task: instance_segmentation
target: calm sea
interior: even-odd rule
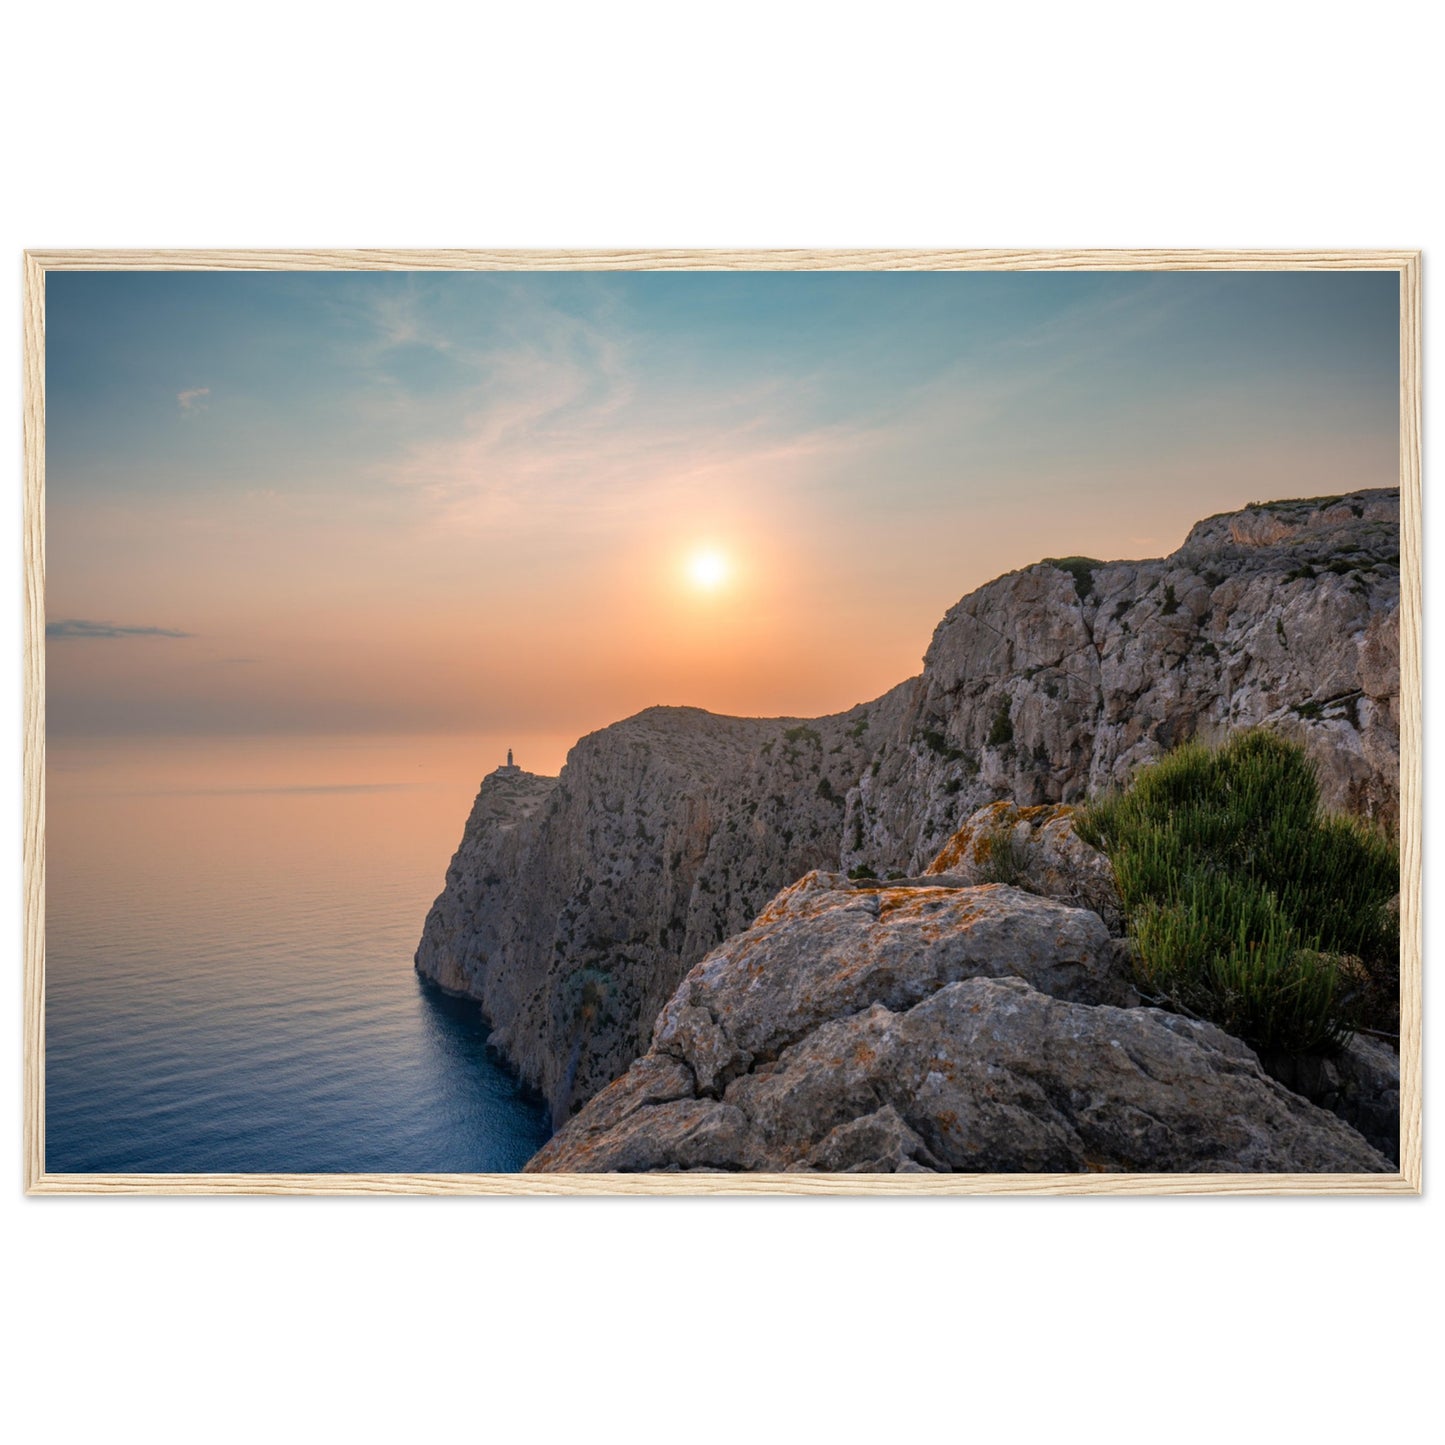
[[[46,1159],[50,1172],[286,1171],[488,1172],[516,1170],[547,1137],[546,1110],[486,1050],[487,1025],[474,1004],[446,997],[419,982],[410,964],[425,914],[441,883],[480,777],[500,760],[495,741],[452,738],[83,744],[51,741],[48,763],[46,1069]]]

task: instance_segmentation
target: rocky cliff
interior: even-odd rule
[[[1319,769],[1324,805],[1396,823],[1399,802],[1399,493],[1392,488],[1327,499],[1272,503],[1197,523],[1179,551],[1162,560],[1102,564],[1081,557],[1044,562],[997,579],[961,600],[939,624],[895,734],[883,741],[848,803],[842,864],[917,872],[967,814],[986,801],[1005,797],[1024,805],[1074,801],[1128,779],[1135,769],[1187,737],[1215,743],[1237,730],[1265,724],[1304,744]]]
[[[1102,563],[1075,558],[1037,564],[989,583],[955,605],[936,630],[921,675],[874,702],[824,719],[731,719],[686,708],[655,708],[580,740],[557,780],[504,770],[486,778],[415,957],[419,972],[480,1001],[508,1058],[547,1095],[558,1124],[647,1050],[654,1021],[690,968],[726,938],[745,929],[777,891],[814,869],[918,875],[965,818],[996,798],[1031,806],[1071,801],[1119,781],[1178,741],[1267,723],[1302,741],[1319,767],[1326,803],[1390,821],[1398,814],[1398,492],[1262,505],[1198,523],[1177,553],[1158,561]]]

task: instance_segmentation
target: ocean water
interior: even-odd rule
[[[46,1163],[51,1172],[484,1172],[517,1170],[548,1136],[545,1108],[486,1049],[487,1025],[476,1006],[421,984],[410,964],[427,909],[439,889],[480,777],[499,761],[494,741],[470,739],[312,739],[222,742],[50,743],[47,774]]]

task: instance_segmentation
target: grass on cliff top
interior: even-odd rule
[[[1079,815],[1078,833],[1111,857],[1135,947],[1138,982],[1144,992],[1215,1023],[1264,1054],[1298,1054],[1329,1050],[1360,1025],[1394,1029],[1398,1015],[1398,916],[1390,906],[1399,889],[1399,857],[1394,843],[1358,820],[1323,813],[1316,775],[1302,748],[1266,731],[1240,733],[1218,752],[1190,743],[1140,773],[1129,790],[1094,802]]]
[[[1051,566],[1070,574],[1073,579],[1076,593],[1081,601],[1089,596],[1093,587],[1093,572],[1104,564],[1097,559],[1080,556],[1073,556],[1064,558],[1042,558],[1043,564]]]

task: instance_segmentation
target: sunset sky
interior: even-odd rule
[[[47,278],[48,718],[53,735],[447,732],[578,735],[654,703],[689,703],[728,713],[810,715],[847,708],[916,673],[934,625],[959,597],[993,576],[1048,555],[1153,556],[1174,549],[1197,518],[1251,501],[1395,484],[1397,477],[1397,282],[1394,273],[1040,274],[53,273]]]

